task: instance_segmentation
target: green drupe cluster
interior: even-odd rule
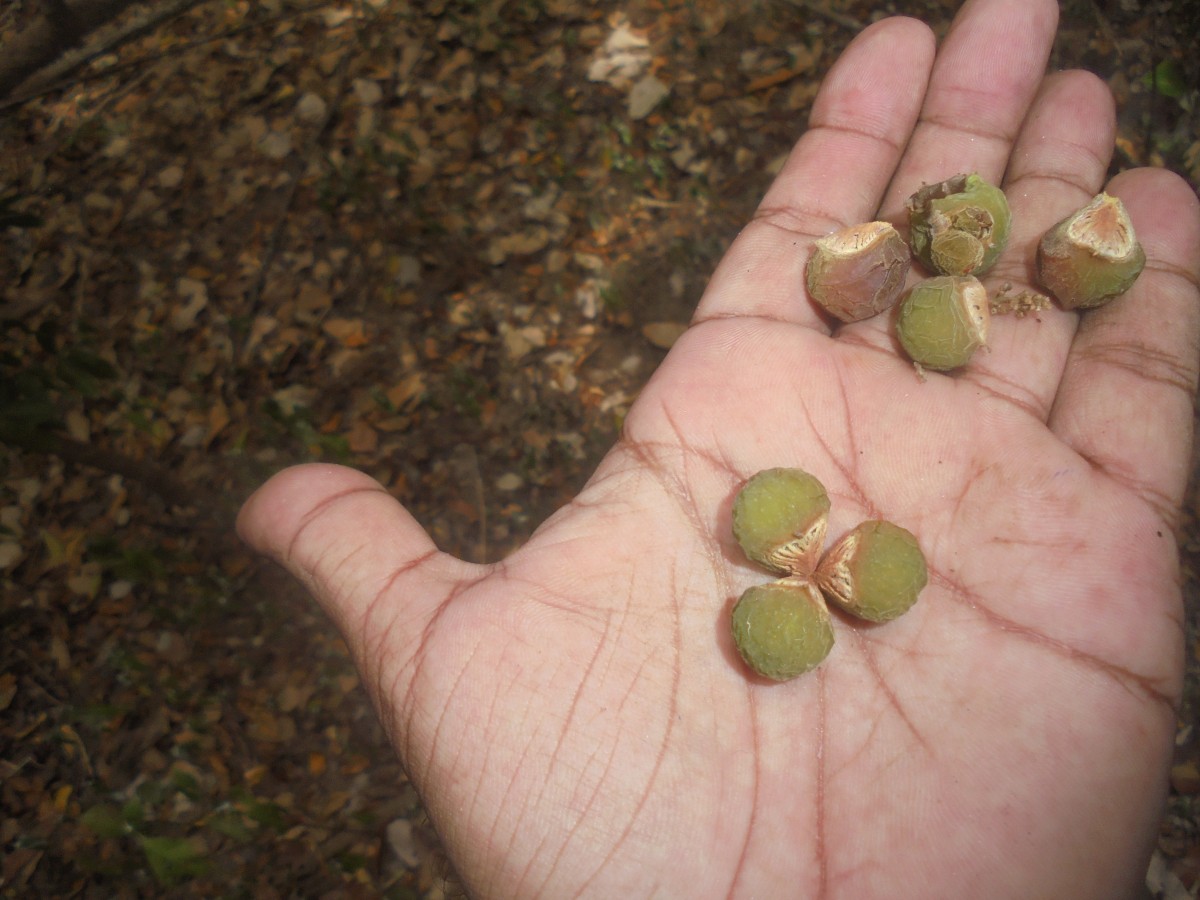
[[[781,579],[745,590],[732,612],[732,632],[739,654],[753,671],[775,681],[789,680],[816,667],[828,656],[834,644],[834,632],[827,600],[860,619],[886,623],[911,608],[927,580],[927,565],[914,535],[899,526],[876,519],[859,524],[822,555],[830,507],[827,491],[815,477],[796,468],[772,468],[757,473],[743,485],[733,504],[733,533],[747,557],[781,575]]]

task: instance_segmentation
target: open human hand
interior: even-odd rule
[[[1149,259],[1130,294],[1083,316],[1058,310],[992,320],[991,347],[961,371],[920,380],[897,346],[887,315],[833,330],[805,295],[803,273],[812,240],[839,227],[880,217],[902,223],[903,199],[922,184],[971,170],[1005,184],[1015,220],[1008,250],[984,282],[1028,286],[1039,234],[1101,190],[1114,140],[1114,109],[1104,84],[1081,71],[1042,77],[1058,14],[1052,0],[971,0],[936,54],[931,31],[911,19],[887,19],[863,31],[827,76],[806,131],[756,214],[717,269],[692,322],[630,411],[622,436],[578,497],[548,520],[522,549],[496,565],[470,565],[439,552],[417,522],[371,478],[336,466],[304,466],[278,474],[245,504],[240,533],[303,580],[345,636],[381,719],[469,891],[481,897],[1128,897],[1142,877],[1160,811],[1181,682],[1182,612],[1174,529],[1186,480],[1197,369],[1200,210],[1185,182],[1162,170],[1122,173],[1106,189],[1125,200]],[[746,562],[730,536],[731,498],[748,475],[771,466],[799,466],[820,477],[832,496],[831,537],[867,517],[885,517],[915,532],[929,561],[930,583],[908,615],[880,627],[835,620],[837,643],[822,667],[790,683],[771,684],[749,675],[731,644],[728,613],[742,590],[769,577]]]

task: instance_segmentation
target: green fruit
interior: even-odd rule
[[[872,520],[862,523],[837,542],[822,560],[815,575],[816,582],[828,598],[854,616],[874,622],[884,622],[896,618],[912,607],[928,579],[926,561],[914,535],[905,529],[886,521]]]
[[[973,276],[937,276],[920,282],[912,288],[901,304],[897,324],[897,335],[906,352],[914,362],[925,368],[942,371],[953,369],[966,364],[977,349],[986,344],[990,320],[990,311],[986,288]]]
[[[835,641],[830,614],[817,587],[804,579],[790,578],[747,589],[734,607],[732,615],[733,637],[740,655],[750,668],[764,677],[778,681],[788,680],[811,670],[827,657]]]
[[[924,187],[912,195],[907,202],[910,222],[910,238],[913,252],[931,271],[948,275],[982,274],[992,267],[1006,246],[1011,224],[1011,214],[1004,192],[975,174],[955,176],[940,183]]]
[[[902,293],[911,258],[906,244],[892,225],[886,222],[876,221],[841,230],[817,240],[805,274],[809,295],[831,314],[843,322],[859,321],[884,311],[894,305]]]
[[[824,486],[812,475],[795,468],[773,468],[758,472],[744,484],[734,501],[732,513],[733,534],[748,558],[774,571],[791,574],[809,575],[815,566],[824,544],[830,501]]]
[[[1039,278],[1042,284],[1056,296],[1063,307],[1069,309],[1097,307],[1127,291],[1140,275],[1145,263],[1145,254],[1135,235],[1132,223],[1124,206],[1118,198],[1102,193],[1088,204],[1047,231],[1039,243],[1037,258]]]

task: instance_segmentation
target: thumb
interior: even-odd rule
[[[388,651],[406,653],[403,645],[417,639],[438,608],[477,567],[440,552],[422,527],[377,481],[354,469],[328,464],[310,464],[291,467],[273,476],[244,503],[237,520],[237,532],[247,544],[279,562],[310,591],[338,627],[361,667],[373,668],[365,653],[382,651],[381,635],[388,634]]]

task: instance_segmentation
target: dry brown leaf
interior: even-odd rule
[[[539,251],[546,247],[550,240],[550,231],[543,226],[535,226],[529,230],[501,236],[493,239],[488,245],[484,255],[487,261],[495,265],[501,264],[509,257],[515,255],[520,256],[529,255]]]
[[[325,321],[321,327],[324,332],[339,341],[347,348],[354,348],[361,347],[367,344],[369,340],[366,336],[364,323],[362,319],[332,318]]]
[[[665,321],[648,323],[642,327],[642,334],[653,346],[663,349],[670,349],[678,339],[688,328],[687,323]]]
[[[206,446],[212,442],[229,424],[231,419],[228,407],[222,398],[218,397],[209,408],[207,417],[208,433]]]
[[[67,672],[71,667],[71,659],[69,649],[64,639],[57,635],[53,635],[50,640],[48,651],[50,657],[60,671]]]
[[[277,697],[277,705],[281,712],[289,713],[305,705],[316,690],[316,684],[305,676],[297,680],[293,680],[284,685]]]
[[[190,277],[180,277],[176,283],[176,291],[184,300],[183,304],[173,306],[170,317],[170,326],[178,331],[186,331],[194,326],[198,315],[208,304],[208,290],[205,283]]]
[[[79,571],[67,578],[67,588],[73,594],[94,598],[100,591],[103,574],[100,563],[85,563],[79,566]]]
[[[1180,794],[1190,795],[1200,793],[1200,770],[1195,763],[1190,761],[1176,765],[1171,769],[1170,778],[1172,788]]]
[[[409,869],[415,869],[421,863],[421,856],[411,820],[407,819],[397,819],[388,824],[386,831],[386,836],[389,847],[401,863]]]
[[[415,404],[427,390],[425,372],[421,370],[416,370],[404,376],[398,384],[388,390],[385,395],[392,407],[397,410],[403,410]]]
[[[7,709],[16,695],[18,690],[18,682],[14,673],[7,672],[0,675],[0,711]]]
[[[636,82],[629,93],[627,100],[627,109],[630,118],[635,121],[643,119],[650,114],[653,110],[670,92],[671,87],[652,75],[647,75]]]
[[[16,541],[4,541],[0,543],[0,570],[12,569],[25,558],[25,553],[21,544]]]
[[[255,707],[247,712],[248,721],[247,726],[247,733],[251,739],[269,743],[281,743],[293,739],[296,734],[295,723],[289,715],[274,715],[266,709],[259,707]]]
[[[357,419],[346,436],[349,449],[354,453],[365,454],[373,453],[377,449],[379,441],[378,434],[374,428],[363,419]]]

